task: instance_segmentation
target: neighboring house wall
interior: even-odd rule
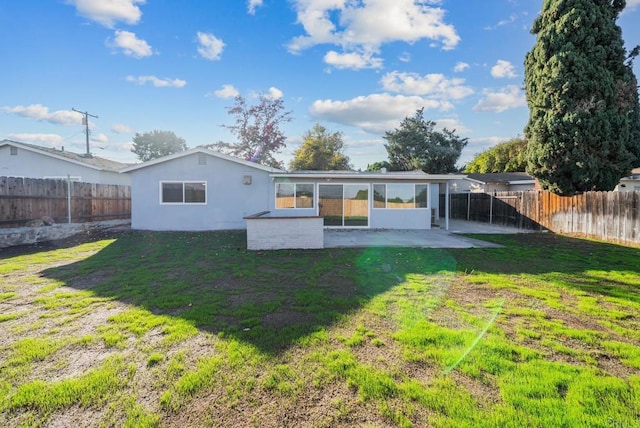
[[[615,190],[618,191],[630,192],[635,191],[640,191],[640,178],[636,179],[621,179],[620,183],[619,184],[616,188]]]
[[[246,228],[245,217],[268,209],[271,184],[268,172],[205,154],[194,153],[168,161],[131,171],[132,189],[132,228],[146,230],[171,230],[188,231],[242,229]],[[187,182],[201,181],[206,183],[206,202],[202,204],[161,204],[160,183],[164,181]],[[249,176],[252,184],[244,184]]]
[[[535,183],[533,184],[511,184],[508,189],[508,191],[513,191],[511,192],[520,191],[531,191],[535,190]]]
[[[640,191],[640,168],[634,168],[631,175],[627,177],[622,178],[619,183],[614,190],[619,191],[629,192],[636,191]]]
[[[508,183],[485,183],[483,192],[488,193],[510,191],[510,187]]]
[[[468,177],[460,180],[452,180],[450,184],[450,193],[489,193],[509,191],[524,191],[535,190],[535,182],[531,179],[518,180],[516,179],[509,179],[494,181],[490,181],[496,179],[487,179],[485,178],[479,179]],[[490,176],[493,174],[481,174],[485,176]]]
[[[458,179],[456,180],[452,180],[449,184],[450,193],[467,193],[471,192],[471,186],[472,182],[467,179]],[[444,193],[444,190],[441,186],[441,192]]]
[[[69,176],[76,181],[92,183],[130,185],[130,177],[121,173],[95,169],[90,167],[56,158],[18,147],[5,145],[0,148],[0,176],[6,176],[32,178],[66,178]]]

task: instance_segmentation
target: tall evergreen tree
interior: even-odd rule
[[[525,59],[525,83],[530,116],[526,129],[528,172],[539,179],[541,187],[560,194],[570,194],[593,190],[612,190],[622,177],[628,174],[636,158],[640,153],[640,141],[631,137],[636,133],[638,100],[637,83],[629,62],[625,62],[626,56],[620,29],[616,24],[617,17],[625,6],[625,0],[545,0],[540,15],[535,19],[531,32],[537,35],[536,43]]]
[[[392,131],[387,131],[383,138],[387,140],[385,147],[387,151],[391,170],[402,171],[421,170],[427,173],[449,173],[457,171],[456,163],[468,142],[468,138],[460,138],[454,131],[450,131],[445,128],[442,132],[435,130],[436,122],[423,119],[423,108],[417,110],[413,117],[407,117],[401,122],[400,127]]]
[[[621,30],[616,24],[616,19],[625,6],[625,0],[545,0],[540,14],[536,19],[531,30],[537,37],[535,45],[525,59],[525,83],[530,111],[529,122],[526,127],[528,172],[539,179],[541,187],[560,194],[570,194],[592,190],[612,190],[621,178],[628,174],[640,152],[640,141],[632,137],[637,134],[638,106],[637,82],[632,70],[630,60],[626,62]]]

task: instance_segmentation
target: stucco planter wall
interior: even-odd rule
[[[256,216],[246,217],[247,227],[247,249],[252,250],[304,249],[320,249],[324,248],[323,217],[270,217],[262,215],[263,216]]]

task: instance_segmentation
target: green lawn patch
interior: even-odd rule
[[[0,269],[0,305],[8,309],[0,315],[0,426],[45,426],[71,420],[97,426],[417,426],[451,427],[556,426],[639,426],[640,414],[640,249],[545,234],[473,237],[501,244],[502,248],[441,250],[437,249],[383,248],[247,252],[244,232],[162,233],[144,232],[58,248],[46,248],[5,258]]]

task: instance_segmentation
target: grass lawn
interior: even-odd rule
[[[502,244],[503,248],[460,250],[386,248],[248,252],[243,232],[216,233],[133,233],[56,248],[55,244],[0,253],[0,426],[124,426],[389,427],[640,427],[640,249],[545,234],[535,234],[476,237]]]

